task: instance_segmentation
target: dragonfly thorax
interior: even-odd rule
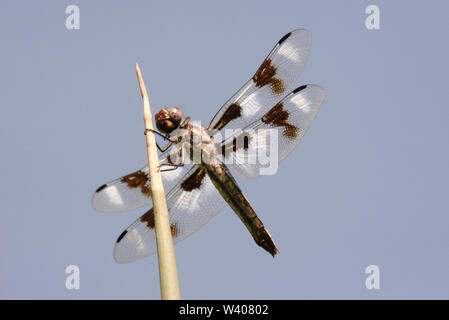
[[[199,124],[190,120],[190,117],[186,117],[177,130],[173,131],[170,135],[171,139],[175,140],[186,157],[190,158],[195,163],[200,164],[205,162],[209,163],[215,159],[216,155],[216,148],[213,137],[208,133],[206,129]]]

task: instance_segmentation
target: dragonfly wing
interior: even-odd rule
[[[266,108],[265,114],[258,120],[250,124],[242,130],[235,132],[235,134],[225,139],[218,147],[222,154],[222,161],[227,164],[230,168],[239,174],[251,178],[258,177],[268,171],[266,169],[269,164],[265,162],[270,159],[276,159],[280,161],[286,157],[296,147],[316,116],[323,101],[325,96],[325,90],[319,86],[315,85],[306,85],[296,89],[270,109]],[[272,131],[267,129],[276,129],[277,132]],[[273,152],[277,152],[277,156],[273,156]]]
[[[302,71],[308,55],[311,42],[311,34],[308,30],[300,29],[286,34],[275,46],[250,80],[233,96],[224,104],[214,117],[209,126],[210,129],[220,130],[226,127],[230,129],[244,127],[261,117],[262,108],[266,105],[272,106],[293,89],[294,85]]]
[[[167,205],[169,210],[171,230],[174,243],[181,241],[196,231],[224,208],[226,203],[213,184],[209,177],[203,169],[195,164],[180,182],[170,190],[167,196]],[[154,214],[152,208],[128,227],[118,238],[114,250],[114,258],[119,263],[127,263],[153,254],[157,251],[156,242],[156,236],[154,228]]]
[[[94,194],[92,201],[92,205],[96,210],[104,212],[121,212],[135,209],[152,203],[151,194],[151,186],[148,165],[139,170],[109,182],[99,187]],[[169,190],[178,183],[194,164],[190,163],[171,171],[162,171],[162,177],[165,190]],[[174,147],[160,156],[160,165],[169,163],[169,161],[176,163],[178,155],[178,145]]]

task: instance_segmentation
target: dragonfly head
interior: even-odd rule
[[[168,134],[178,128],[181,123],[182,119],[182,113],[180,109],[176,107],[172,107],[167,109],[163,108],[157,113],[155,115],[156,125],[158,129],[161,133]]]

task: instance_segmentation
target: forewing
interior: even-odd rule
[[[292,31],[283,37],[276,45],[250,80],[233,96],[226,102],[213,118],[209,127],[212,129],[220,130],[226,127],[230,129],[244,127],[261,117],[262,108],[266,105],[272,106],[282,98],[286,94],[291,91],[297,79],[302,71],[308,55],[311,42],[311,33],[307,30],[302,29]]]
[[[264,159],[263,155],[271,155],[273,151],[277,153],[278,162],[283,159],[296,147],[316,116],[325,96],[325,90],[319,86],[315,85],[306,85],[296,89],[270,109],[266,108],[265,113],[260,119],[250,124],[242,130],[227,138],[221,145],[217,147],[222,153],[222,161],[239,174],[251,178],[255,178],[267,172],[266,168],[269,164],[262,161]],[[274,139],[269,135],[273,135],[273,131],[265,129],[277,129]]]
[[[226,203],[215,187],[210,179],[203,169],[195,165],[181,181],[167,193],[167,202],[170,218],[170,225],[174,243],[181,241],[193,233],[206,223],[214,216],[223,209]],[[154,226],[154,216],[153,209],[150,209],[126,229],[118,238],[114,250],[114,258],[119,263],[126,263],[134,261],[140,258],[154,254],[157,250],[156,243],[156,236]]]
[[[139,170],[117,179],[111,181],[103,185],[97,189],[92,199],[92,205],[96,210],[104,212],[118,212],[132,210],[152,203],[151,194],[151,186],[148,165]],[[165,190],[169,190],[175,186],[191,168],[193,163],[187,164],[174,170],[161,172]],[[166,164],[170,162],[174,163],[178,163],[178,145],[174,147],[160,156],[160,164]],[[164,166],[162,169],[171,168]]]

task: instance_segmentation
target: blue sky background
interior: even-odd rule
[[[447,1],[398,1],[250,1],[126,2],[110,1],[1,1],[0,6],[0,94],[1,196],[0,251],[0,298],[63,299],[160,299],[158,269],[155,255],[124,266],[115,263],[111,252],[118,234],[147,209],[118,214],[96,213],[91,206],[91,195],[100,184],[142,167],[146,160],[141,100],[133,64],[139,62],[148,86],[153,112],[165,105],[182,107],[185,114],[206,124],[218,109],[254,72],[277,41],[286,33],[299,27],[311,30],[313,39],[309,58],[298,84],[317,83],[326,89],[327,95],[321,110],[299,147],[280,165],[278,174],[255,180],[236,179],[278,245],[281,254],[274,259],[258,247],[229,207],[202,229],[175,247],[182,298],[198,299],[235,298],[305,299],[312,298],[449,298],[449,282],[449,216],[449,132],[448,87],[449,80],[448,5]],[[65,289],[65,268],[72,263],[81,269],[81,290]],[[81,30],[65,29],[65,8],[72,3],[80,7]],[[365,29],[365,6],[372,4],[380,6],[380,31]],[[380,290],[366,290],[364,269],[372,263],[380,267]]]

